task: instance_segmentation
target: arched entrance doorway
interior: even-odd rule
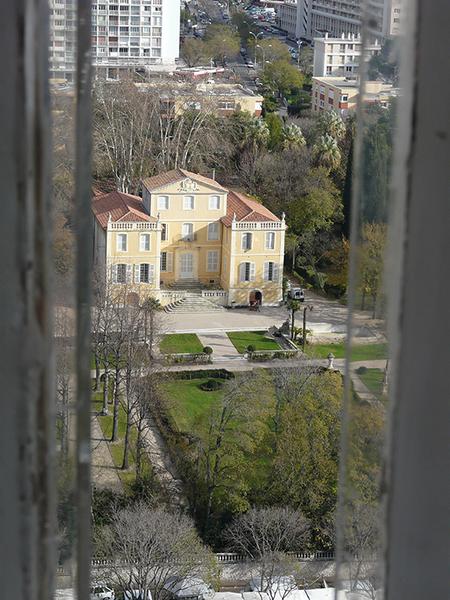
[[[251,308],[254,308],[258,310],[259,308],[262,304],[262,292],[258,290],[252,290],[249,295],[249,304]]]

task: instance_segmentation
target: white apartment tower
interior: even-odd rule
[[[317,36],[327,33],[332,37],[339,37],[343,35],[356,35],[361,33],[361,23],[363,16],[364,0],[297,0],[297,21],[296,38],[312,39]],[[399,17],[399,5],[402,0],[367,0],[367,14],[369,26],[373,35],[377,37],[388,37],[398,33]],[[394,8],[397,12],[394,18]],[[393,18],[397,19],[395,23]]]
[[[343,34],[338,38],[332,38],[326,33],[324,37],[320,38],[314,38],[314,52],[313,77],[343,77],[352,78],[358,76],[360,67],[362,48],[362,41],[360,35],[349,34],[347,35]],[[381,51],[381,45],[379,41],[375,40],[373,44],[368,45],[365,50],[365,55],[367,59]]]
[[[120,73],[131,69],[152,70],[169,70],[175,68],[175,61],[179,56],[180,34],[180,2],[176,0],[95,0],[92,6],[92,58],[96,76],[109,79],[118,79]],[[76,0],[50,0],[51,16],[51,36],[50,59],[52,77],[72,81],[74,46],[74,19]],[[69,55],[69,48],[73,54]]]
[[[117,79],[121,70],[128,70],[132,68],[140,68],[152,70],[169,69],[174,68],[175,62],[179,55],[180,31],[180,3],[176,0],[102,0],[92,5],[92,48],[93,62],[98,76],[110,79]]]
[[[50,19],[49,30],[50,44],[49,53],[50,77],[52,80],[64,82],[72,82],[74,79],[76,55],[76,6],[77,0],[50,0],[49,5]]]

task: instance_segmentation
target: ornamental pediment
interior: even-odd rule
[[[179,184],[178,191],[191,193],[192,192],[198,192],[199,190],[199,186],[197,182],[189,178],[187,178],[179,182]]]

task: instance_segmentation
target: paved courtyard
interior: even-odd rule
[[[272,326],[279,326],[290,316],[285,305],[278,307],[262,307],[260,312],[251,311],[247,308],[236,308],[204,314],[198,312],[174,314],[168,314],[165,319],[164,328],[167,333],[186,333],[209,334],[215,332],[250,330],[265,330]],[[302,320],[303,306],[310,305],[314,308],[307,312],[307,327],[312,330],[315,337],[337,337],[346,335],[348,308],[336,301],[327,299],[307,291],[305,303],[295,317],[298,326]],[[376,338],[382,336],[382,322],[371,319],[369,311],[354,311],[354,336],[360,338]]]

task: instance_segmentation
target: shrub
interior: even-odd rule
[[[360,375],[365,374],[367,371],[367,367],[363,366],[361,366],[356,369],[356,373]]]
[[[247,348],[247,352],[251,353],[255,352],[256,349],[254,345],[248,345]]]
[[[209,379],[209,380],[199,385],[199,388],[204,391],[215,391],[221,389],[223,386],[223,382],[219,380],[215,379]]]
[[[213,349],[209,346],[205,346],[203,349],[203,353],[209,355],[211,355],[213,353]]]

